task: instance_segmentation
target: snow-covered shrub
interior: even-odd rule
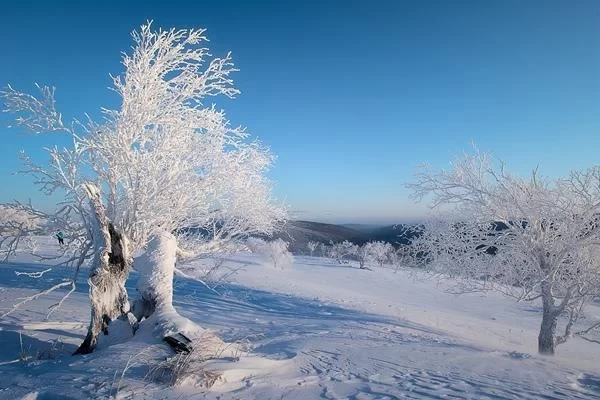
[[[40,217],[30,212],[26,208],[21,207],[17,204],[12,204],[8,205],[0,205],[0,235],[15,235],[21,230],[27,233],[34,233],[42,228],[42,221]]]
[[[328,249],[329,257],[335,260],[340,264],[347,264],[351,259],[356,257],[359,249],[359,246],[347,240],[336,243],[331,243]]]
[[[247,245],[253,253],[261,255],[275,267],[283,269],[292,265],[293,263],[293,257],[288,247],[288,243],[281,239],[277,239],[269,242],[259,238],[248,238]]]
[[[257,254],[263,254],[265,246],[266,246],[266,242],[264,239],[251,237],[246,240],[246,244],[248,248],[252,253]]]
[[[359,264],[359,268],[363,269],[367,269],[366,265],[368,261],[367,252],[366,253],[366,248],[364,245],[358,247],[355,257]]]
[[[310,253],[310,256],[313,256],[315,252],[318,248],[319,246],[319,242],[310,241],[307,243],[307,247]]]
[[[362,246],[362,250],[367,263],[376,264],[382,266],[387,263],[391,263],[391,258],[394,251],[393,246],[389,243],[381,241],[377,241],[373,242],[368,242]]]
[[[27,206],[19,203],[0,205],[0,253],[5,259],[12,253],[16,252],[18,247],[21,250],[26,249],[31,252],[35,252],[37,245],[36,240],[31,235],[43,234],[46,229],[46,221],[43,219]]]

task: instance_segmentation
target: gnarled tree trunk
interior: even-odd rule
[[[126,316],[130,324],[135,328],[137,321],[131,312],[127,292],[124,285],[132,266],[133,261],[129,253],[127,238],[118,232],[106,216],[104,207],[101,201],[98,188],[92,185],[86,186],[95,215],[93,235],[95,254],[88,280],[89,286],[89,295],[91,303],[91,320],[86,337],[74,354],[89,354],[95,349],[100,331],[108,336],[108,326],[110,322],[121,316]]]

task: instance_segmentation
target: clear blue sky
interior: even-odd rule
[[[587,167],[600,162],[600,1],[233,1],[90,2],[75,6],[76,2],[3,1],[0,16],[0,84],[30,90],[35,82],[57,86],[58,105],[66,116],[99,115],[99,107],[118,107],[118,98],[108,90],[110,73],[121,73],[120,52],[130,49],[130,32],[148,19],[154,19],[156,27],[206,27],[216,56],[231,50],[239,71],[234,78],[242,93],[236,101],[218,101],[234,124],[243,124],[279,157],[270,175],[276,182],[276,195],[290,204],[294,217],[337,222],[397,222],[423,212],[411,202],[403,185],[411,180],[417,165],[426,162],[442,168],[460,151],[469,149],[472,141],[506,161],[512,171],[525,174],[537,165],[545,175],[560,176],[572,169]],[[6,128],[10,117],[1,114],[0,178],[3,182],[0,200],[25,199],[47,202],[27,178],[9,175],[20,168],[16,152],[22,148],[38,158],[44,156],[39,149],[58,140],[54,137],[28,137]]]

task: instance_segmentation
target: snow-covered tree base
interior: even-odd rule
[[[201,340],[205,348],[215,350],[221,347],[226,347],[224,343],[213,334],[178,313],[173,306],[172,302],[173,296],[173,279],[177,254],[177,242],[174,235],[165,231],[158,231],[151,236],[146,252],[135,260],[135,268],[140,274],[137,284],[137,289],[140,297],[134,302],[133,313],[140,322],[140,330],[145,329],[151,330],[152,334],[156,339],[163,340],[167,338],[175,338],[183,336],[183,340],[189,339],[188,346],[193,347],[195,343]],[[173,345],[171,341],[166,340],[176,350],[182,350],[178,347]],[[210,342],[212,346],[206,346],[205,342]]]

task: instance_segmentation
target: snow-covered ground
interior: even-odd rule
[[[241,268],[231,284],[222,287],[218,296],[196,281],[178,277],[175,282],[174,304],[180,313],[214,332],[225,341],[234,344],[234,355],[206,363],[205,371],[220,371],[221,376],[210,390],[196,385],[192,378],[175,387],[158,384],[148,376],[149,365],[168,355],[168,349],[160,344],[153,344],[141,335],[111,346],[106,337],[96,353],[84,356],[70,356],[82,340],[88,323],[89,309],[84,271],[77,289],[60,310],[45,320],[48,307],[57,301],[64,292],[40,298],[0,320],[0,399],[31,399],[48,400],[101,398],[146,399],[178,399],[197,398],[220,399],[403,399],[442,398],[503,399],[591,399],[600,397],[600,346],[575,339],[559,347],[555,358],[536,355],[540,310],[536,304],[520,304],[496,294],[472,294],[457,296],[447,293],[438,281],[418,279],[408,271],[374,268],[369,271],[319,258],[295,257],[294,265],[285,270],[275,269],[253,255],[241,254],[227,258],[227,265]],[[0,310],[6,311],[21,297],[31,295],[69,275],[70,271],[59,267],[39,279],[15,275],[14,271],[41,271],[49,267],[22,255],[0,266]],[[131,297],[135,296],[135,272],[128,283]],[[50,254],[57,249],[53,241],[46,241],[44,249]],[[600,308],[588,307],[587,315],[600,317]]]

